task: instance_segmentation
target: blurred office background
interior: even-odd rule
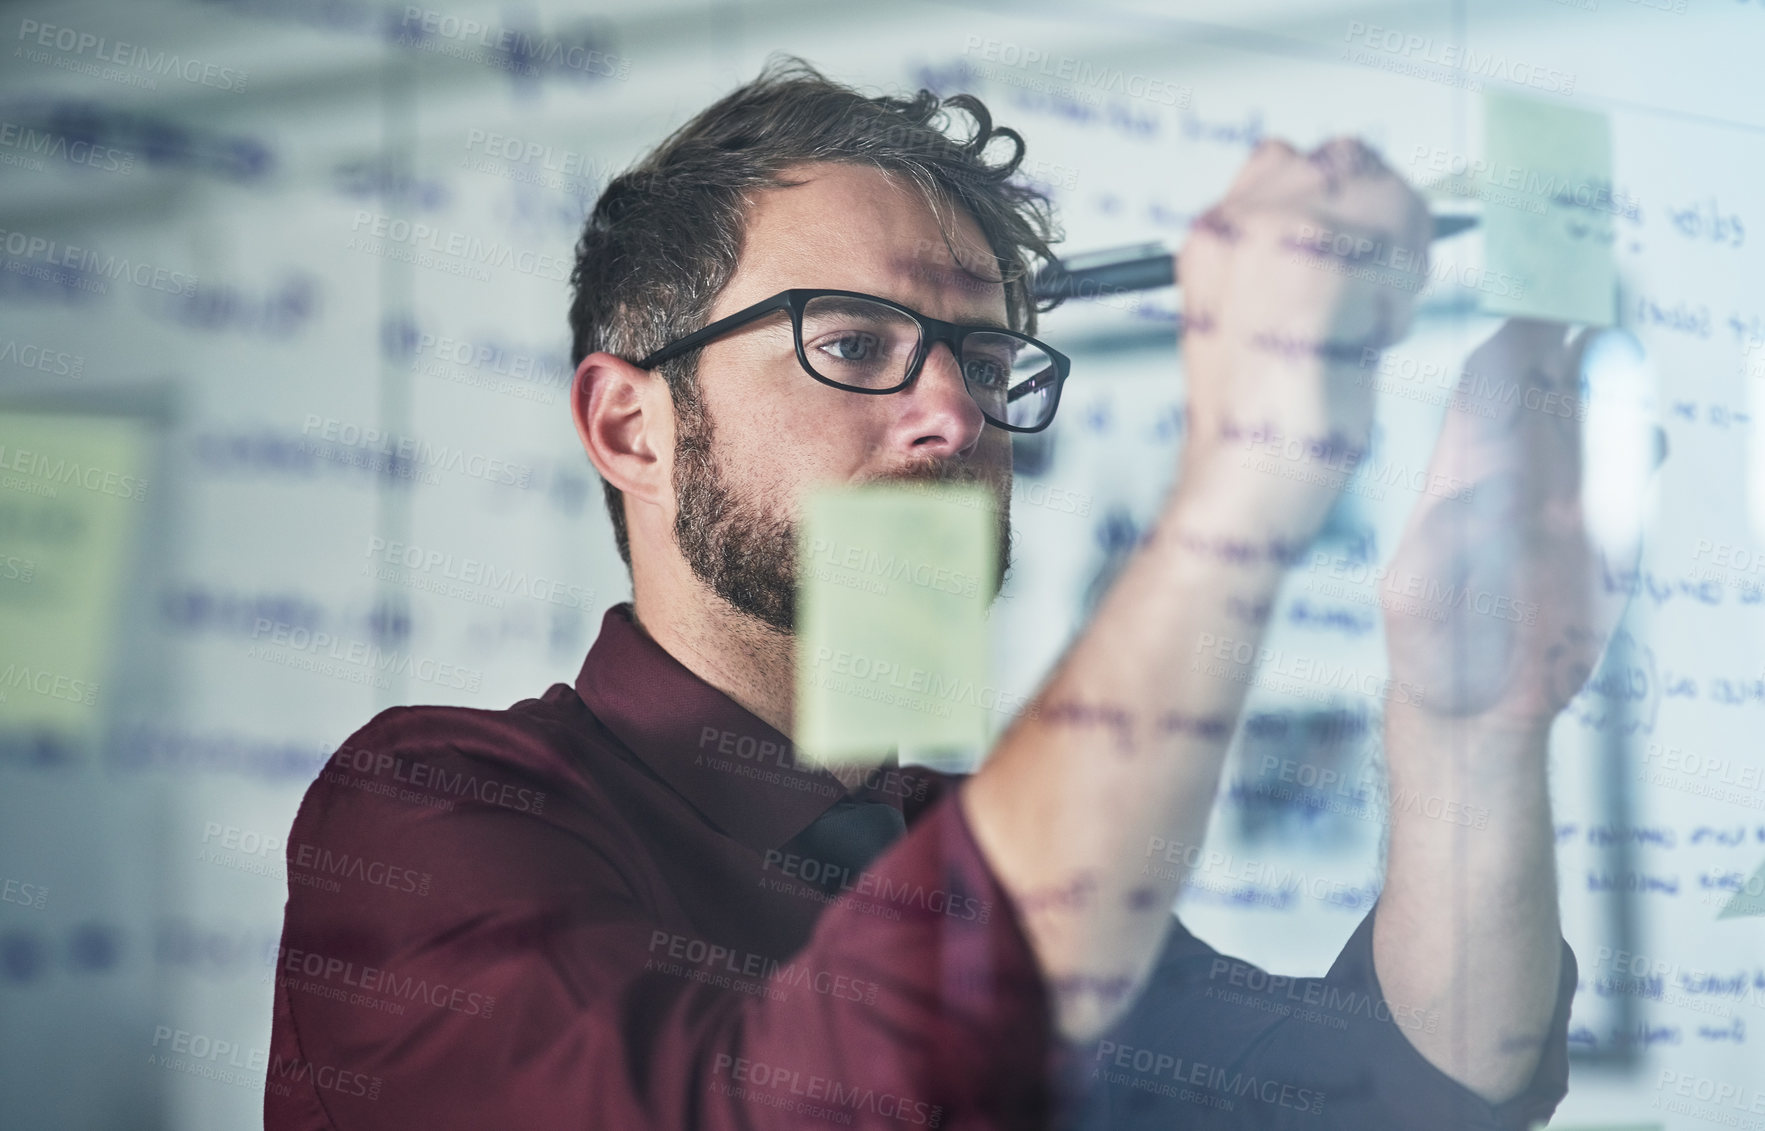
[[[606,178],[781,50],[867,88],[974,92],[1029,141],[1023,175],[1054,196],[1073,252],[1182,237],[1260,138],[1364,137],[1410,180],[1448,196],[1481,155],[1481,94],[1507,91],[1609,116],[1616,189],[1637,206],[1613,217],[1621,322],[1643,346],[1649,404],[1671,445],[1640,568],[1604,580],[1635,595],[1607,667],[1562,718],[1552,742],[1565,929],[1581,960],[1572,1088],[1557,1125],[1623,1120],[1697,1129],[1725,1110],[1656,1111],[1685,1075],[1750,1093],[1765,1081],[1765,918],[1716,916],[1765,862],[1765,609],[1759,524],[1765,348],[1763,5],[1755,0],[1517,0],[1360,4],[1329,0],[1116,0],[1078,5],[524,0],[505,4],[334,0],[113,0],[8,4],[0,18],[0,988],[0,1123],[21,1127],[240,1128],[258,1123],[285,878],[281,845],[305,787],[343,738],[384,707],[417,701],[499,708],[574,678],[606,607],[629,596],[593,472],[568,421],[567,271],[578,226]],[[1018,448],[1018,567],[994,616],[996,692],[1027,697],[1093,604],[1168,488],[1182,439],[1179,291],[1070,301],[1042,325],[1076,360],[1056,425]],[[1256,688],[1210,836],[1221,866],[1201,869],[1178,910],[1220,948],[1288,973],[1321,973],[1377,893],[1382,820],[1376,699],[1294,678]],[[1437,246],[1445,271],[1383,374],[1376,455],[1392,474],[1353,487],[1278,610],[1271,646],[1377,675],[1385,660],[1369,575],[1394,549],[1458,366],[1498,320],[1479,312],[1476,231]]]

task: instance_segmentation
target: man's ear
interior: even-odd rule
[[[576,370],[570,396],[572,419],[586,453],[603,478],[624,493],[642,501],[659,502],[669,485],[669,470],[663,455],[672,451],[673,435],[672,401],[661,377],[608,353],[598,352],[585,357]]]

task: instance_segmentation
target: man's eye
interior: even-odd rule
[[[990,360],[977,359],[966,362],[967,377],[970,382],[986,387],[1003,387],[1009,376],[1009,367]]]
[[[859,332],[850,332],[828,340],[818,347],[821,351],[828,353],[837,360],[856,362],[873,360],[878,353],[879,340],[874,334]]]

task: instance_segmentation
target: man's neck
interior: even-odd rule
[[[640,629],[690,671],[790,740],[794,751],[795,638],[737,610],[699,585],[676,577],[652,584],[649,571],[639,571],[634,581],[633,620]],[[897,751],[893,749],[856,762],[826,768],[853,792],[878,769],[896,764]]]
[[[726,602],[699,587],[678,587],[666,594],[649,591],[648,585],[634,585],[634,618],[640,629],[690,671],[788,738],[792,735],[795,680],[795,638],[736,610]]]

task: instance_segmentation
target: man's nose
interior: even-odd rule
[[[987,422],[974,398],[968,392],[959,360],[946,341],[933,344],[912,387],[905,392],[915,407],[906,420],[915,432],[910,444],[921,454],[968,455],[978,443]]]

